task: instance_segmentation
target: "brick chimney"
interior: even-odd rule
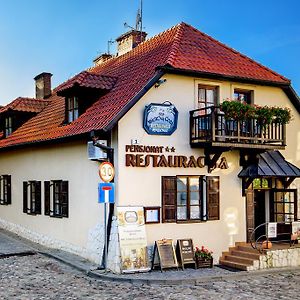
[[[112,55],[107,53],[104,53],[100,55],[93,60],[95,66],[96,66],[100,65],[105,62],[111,58],[112,58]]]
[[[35,82],[36,92],[36,98],[39,99],[43,99],[48,98],[51,94],[51,80],[52,74],[50,73],[44,72],[38,75],[34,78]]]
[[[132,30],[126,33],[125,33],[116,39],[117,43],[118,43],[117,50],[117,55],[119,56],[128,52],[135,48],[135,47],[146,39],[147,33],[143,31],[142,32],[132,29]]]

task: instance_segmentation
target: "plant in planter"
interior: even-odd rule
[[[235,120],[240,121],[255,117],[255,108],[252,106],[246,103],[237,101],[225,100],[221,105],[222,110],[225,114],[225,119],[228,120]]]
[[[213,255],[212,257],[213,252],[207,249],[203,246],[201,248],[197,247],[195,249],[195,260],[197,267],[197,268],[201,268],[208,267],[212,268],[213,264]]]
[[[251,119],[257,119],[262,126],[267,126],[273,122],[281,124],[285,124],[289,123],[292,117],[291,112],[289,108],[285,108],[265,106],[261,106],[257,105],[253,106],[244,102],[237,101],[233,100],[225,100],[220,106],[225,115],[225,119],[228,120],[241,121],[245,121]]]
[[[277,123],[284,124],[288,124],[291,120],[292,116],[291,114],[291,110],[288,108],[273,107],[274,118],[274,122]]]

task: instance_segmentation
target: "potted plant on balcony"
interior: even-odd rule
[[[252,106],[246,103],[238,101],[230,100],[226,100],[221,104],[221,108],[225,115],[225,119],[228,120],[232,120],[241,121],[255,117],[255,108]]]
[[[213,266],[213,255],[212,257],[213,252],[207,249],[203,246],[201,248],[197,247],[195,249],[195,260],[197,268],[212,268]]]

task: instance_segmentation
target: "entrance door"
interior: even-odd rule
[[[265,196],[265,191],[263,190],[255,190],[254,193],[254,210],[255,228],[262,224],[264,224],[266,221],[266,215]],[[260,226],[256,231],[255,235],[255,239],[257,239],[262,236],[265,235],[265,226]]]

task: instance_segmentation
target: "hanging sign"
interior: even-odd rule
[[[268,228],[267,237],[270,238],[276,238],[277,236],[277,223],[275,222],[272,222],[268,223],[268,225],[267,230]]]
[[[144,211],[143,207],[117,207],[118,223],[119,236],[121,256],[121,269],[123,273],[131,273],[136,272],[149,271],[147,252],[147,243],[145,227],[144,215]]]
[[[109,182],[113,180],[115,174],[115,170],[113,165],[109,162],[104,162],[99,165],[99,175],[101,179],[105,182]]]
[[[143,126],[145,130],[148,134],[155,135],[171,135],[177,128],[178,116],[178,112],[175,106],[171,103],[167,101],[162,104],[156,103],[152,103],[145,107],[144,116]]]

